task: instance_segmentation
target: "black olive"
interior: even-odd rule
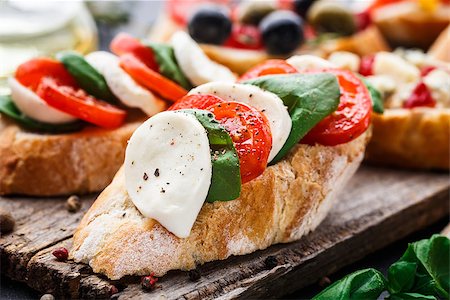
[[[262,35],[263,42],[269,54],[280,55],[287,55],[296,49],[304,41],[303,24],[302,18],[291,11],[283,10],[279,10],[274,12],[273,12],[264,18],[261,22],[259,27]]]
[[[219,45],[224,43],[231,34],[232,24],[229,16],[229,12],[227,8],[220,5],[207,4],[199,7],[191,16],[188,25],[188,29],[189,33],[193,39],[200,43],[217,44]]]
[[[308,11],[311,6],[316,0],[294,0],[293,2],[293,6],[296,13],[300,15],[304,18],[305,18]]]

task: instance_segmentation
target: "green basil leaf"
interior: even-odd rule
[[[373,111],[377,113],[382,114],[384,111],[384,103],[383,98],[381,92],[376,89],[365,77],[361,76],[358,77],[363,81],[363,82],[367,88],[370,94],[371,98]]]
[[[416,293],[400,293],[398,294],[390,295],[388,299],[395,300],[436,300],[436,297],[432,296],[428,296]]]
[[[405,291],[410,291],[414,284],[415,279],[415,275],[417,267],[417,263],[413,262],[402,261],[398,261],[390,266],[388,270],[388,289],[391,294],[398,293]]]
[[[255,85],[267,91],[269,91],[279,96],[288,108],[292,121],[292,128],[289,136],[283,147],[270,164],[274,164],[282,159],[289,151],[293,147],[318,123],[337,109],[340,99],[340,87],[335,75],[327,73],[320,74],[305,74],[273,75],[265,76],[243,82],[243,83]]]
[[[165,44],[153,43],[146,42],[145,45],[153,50],[157,62],[159,66],[159,71],[166,77],[178,83],[184,88],[188,90],[192,88],[192,85],[181,70],[176,60],[174,53],[173,47]]]
[[[75,79],[79,86],[89,94],[93,96],[98,99],[112,103],[116,103],[117,99],[111,91],[108,86],[104,77],[85,60],[84,57],[77,53],[72,51],[64,51],[57,54],[57,59],[62,62],[67,70]]]
[[[40,122],[32,119],[23,114],[15,105],[12,100],[10,96],[0,96],[0,113],[2,113],[15,121],[20,125],[29,130],[38,132],[47,133],[62,133],[78,131],[82,129],[85,124],[81,122],[76,122],[64,124],[52,124]]]
[[[212,176],[211,183],[206,200],[209,202],[220,201],[226,201],[233,200],[239,197],[241,190],[241,181],[239,159],[235,148],[229,133],[225,130],[223,126],[219,124],[212,113],[208,111],[189,109],[181,111],[192,113],[202,125],[206,129],[210,145],[212,164]]]
[[[428,295],[443,297],[448,299],[450,287],[450,277],[449,273],[450,263],[450,241],[447,237],[438,235],[433,235],[430,239],[426,239],[410,244],[404,254],[400,259],[399,262],[408,262],[417,264],[417,269],[415,273],[415,281],[410,291],[413,292]]]
[[[385,290],[386,282],[384,276],[378,271],[374,269],[364,269],[350,274],[331,285],[313,298],[315,300],[327,300],[331,299],[336,300],[359,299],[377,299],[380,294]]]

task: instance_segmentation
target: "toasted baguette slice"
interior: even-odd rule
[[[352,142],[334,147],[297,145],[284,160],[270,167],[259,177],[243,186],[241,198],[226,202],[205,203],[188,238],[184,239],[177,238],[154,220],[143,217],[135,207],[127,194],[124,184],[124,171],[120,170],[111,184],[99,197],[84,217],[75,233],[71,257],[77,262],[88,263],[95,272],[104,274],[111,279],[118,279],[128,275],[140,275],[154,273],[159,277],[171,270],[177,269],[186,270],[193,269],[196,265],[215,260],[222,260],[232,255],[242,255],[266,248],[273,244],[294,241],[316,228],[325,217],[338,193],[357,169],[363,157],[365,147],[370,134],[366,133]]]
[[[139,116],[134,116],[123,126],[114,130],[107,130],[96,127],[89,126],[79,132],[63,134],[42,134],[32,133],[21,128],[14,123],[0,116],[0,195],[13,194],[18,194],[36,196],[49,196],[90,193],[99,191],[105,188],[111,181],[123,162],[127,141],[138,126],[147,118],[139,113]]]
[[[386,109],[383,115],[373,114],[372,120],[373,126],[373,135],[367,149],[366,159],[373,163],[419,169],[437,169],[448,170],[450,167],[450,109],[425,108],[406,109]]]

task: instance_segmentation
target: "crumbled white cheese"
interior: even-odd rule
[[[359,70],[360,63],[360,59],[357,55],[350,52],[344,51],[338,51],[333,53],[329,56],[328,60],[338,68],[342,69],[346,69],[351,71],[356,72]]]
[[[385,96],[394,92],[396,88],[396,83],[394,79],[391,76],[387,75],[376,75],[372,76],[369,76],[365,78],[369,81],[369,83],[379,91]]]
[[[419,69],[412,64],[403,59],[399,56],[395,54],[386,52],[381,52],[376,54],[373,67],[373,71],[374,75],[389,75],[393,77],[397,83],[407,83],[414,82],[418,81],[420,77],[420,73]]]
[[[415,81],[414,83],[404,84],[398,87],[393,95],[387,101],[385,106],[388,108],[399,108],[403,107],[403,103],[410,97],[413,91],[417,84]]]
[[[438,69],[434,69],[436,70],[431,71],[428,75],[423,78],[423,81],[431,93],[432,97],[437,103],[437,107],[450,107],[450,75],[445,71]]]

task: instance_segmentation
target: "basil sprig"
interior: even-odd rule
[[[116,103],[117,99],[111,91],[104,77],[84,59],[84,57],[77,53],[72,51],[64,51],[58,53],[56,56],[58,60],[62,62],[67,70],[75,79],[79,86],[89,94],[101,100],[112,103]]]
[[[178,65],[174,52],[173,47],[163,44],[147,42],[144,42],[147,47],[151,48],[155,56],[156,61],[159,66],[159,71],[166,77],[178,83],[184,88],[188,90],[192,88],[192,85],[186,77]]]
[[[251,84],[273,93],[280,97],[284,103],[288,108],[292,121],[292,128],[288,138],[283,147],[270,164],[274,164],[282,159],[288,152],[293,147],[318,123],[337,109],[340,99],[340,88],[337,79],[333,74],[324,73],[318,74],[301,74],[275,75],[265,76],[243,82],[247,84]]]
[[[0,96],[0,113],[2,113],[15,121],[20,125],[29,130],[44,133],[64,133],[78,131],[83,128],[85,124],[79,121],[77,122],[62,124],[51,124],[37,121],[28,117],[21,112],[15,105],[12,100],[10,96]]]
[[[233,200],[239,197],[241,190],[241,182],[239,158],[229,133],[220,125],[211,112],[202,110],[188,109],[181,111],[193,114],[202,125],[206,129],[211,150],[212,172],[212,176],[211,183],[206,200],[209,202],[220,201],[226,201]]]
[[[389,299],[399,300],[402,299],[434,299],[442,298],[449,299],[450,281],[450,241],[447,237],[439,235],[433,235],[430,239],[426,239],[413,243],[409,244],[407,250],[399,260],[390,266],[387,278],[384,277],[382,273],[374,269],[367,269],[355,272],[334,283],[313,298],[314,300],[337,299],[335,300],[354,299],[378,299],[381,293],[385,291],[389,292]]]

